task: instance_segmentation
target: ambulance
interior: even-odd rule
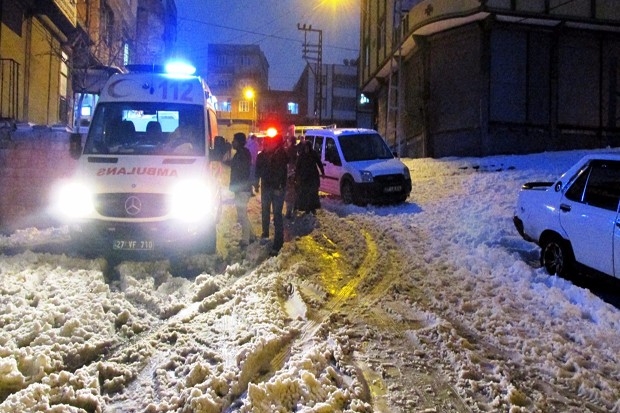
[[[165,68],[150,66],[128,66],[129,72],[112,75],[102,89],[85,142],[78,138],[71,141],[73,155],[79,159],[77,173],[69,180],[60,184],[54,192],[54,209],[69,226],[72,237],[83,250],[99,253],[160,254],[191,252],[212,253],[216,251],[216,228],[221,206],[219,178],[210,164],[209,154],[217,134],[217,126],[215,100],[205,82],[199,77],[170,65]]]

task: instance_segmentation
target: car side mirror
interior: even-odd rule
[[[69,139],[69,148],[70,156],[74,159],[79,159],[81,155],[82,151],[82,137],[80,133],[71,133]]]

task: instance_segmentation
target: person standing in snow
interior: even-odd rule
[[[269,239],[269,230],[271,214],[273,213],[274,229],[274,238],[271,250],[270,255],[274,256],[278,254],[283,245],[284,239],[283,216],[283,209],[287,178],[287,171],[288,157],[284,148],[281,134],[271,138],[265,138],[263,151],[258,154],[256,166],[256,175],[260,182],[261,204],[262,241]]]
[[[250,151],[251,157],[251,166],[250,177],[253,189],[253,194],[258,188],[255,169],[256,169],[256,162],[257,156],[260,150],[260,146],[257,138],[255,134],[251,134],[249,139],[246,143],[246,148]]]
[[[288,219],[292,219],[294,210],[296,209],[296,192],[295,173],[295,169],[297,158],[297,153],[298,149],[296,143],[296,139],[295,135],[291,135],[286,138],[285,146],[288,157],[287,172],[287,183],[285,197],[285,217]]]
[[[234,199],[238,221],[241,225],[242,236],[239,245],[245,248],[255,237],[253,233],[251,224],[249,220],[247,208],[252,189],[251,172],[251,152],[245,147],[246,141],[246,137],[244,133],[235,133],[232,142],[232,148],[236,151],[233,157],[227,162],[230,166],[230,183],[229,187],[230,191],[234,193]]]
[[[297,208],[301,211],[314,214],[321,206],[319,197],[320,177],[324,175],[324,168],[319,155],[312,147],[312,142],[307,141],[302,144],[302,149],[298,155],[295,170],[297,194]]]

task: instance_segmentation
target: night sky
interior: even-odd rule
[[[304,32],[298,29],[297,24],[312,25],[312,29],[322,29],[323,47],[323,63],[331,64],[335,63],[340,64],[346,59],[357,59],[359,55],[359,0],[176,0],[178,16],[178,28],[177,51],[178,55],[193,62],[206,61],[208,43],[243,44],[258,44],[266,55],[269,65],[269,84],[271,89],[280,90],[291,90],[301,74],[305,65],[302,55]],[[318,44],[318,34],[311,31],[308,35],[308,44]]]

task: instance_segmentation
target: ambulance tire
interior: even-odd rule
[[[215,254],[217,249],[216,246],[217,239],[217,235],[215,227],[210,228],[195,241],[193,246],[192,251],[197,254]]]
[[[204,241],[204,253],[209,254],[215,254],[217,251],[217,233],[215,229],[211,230],[213,231],[209,231],[209,234],[205,236]]]

